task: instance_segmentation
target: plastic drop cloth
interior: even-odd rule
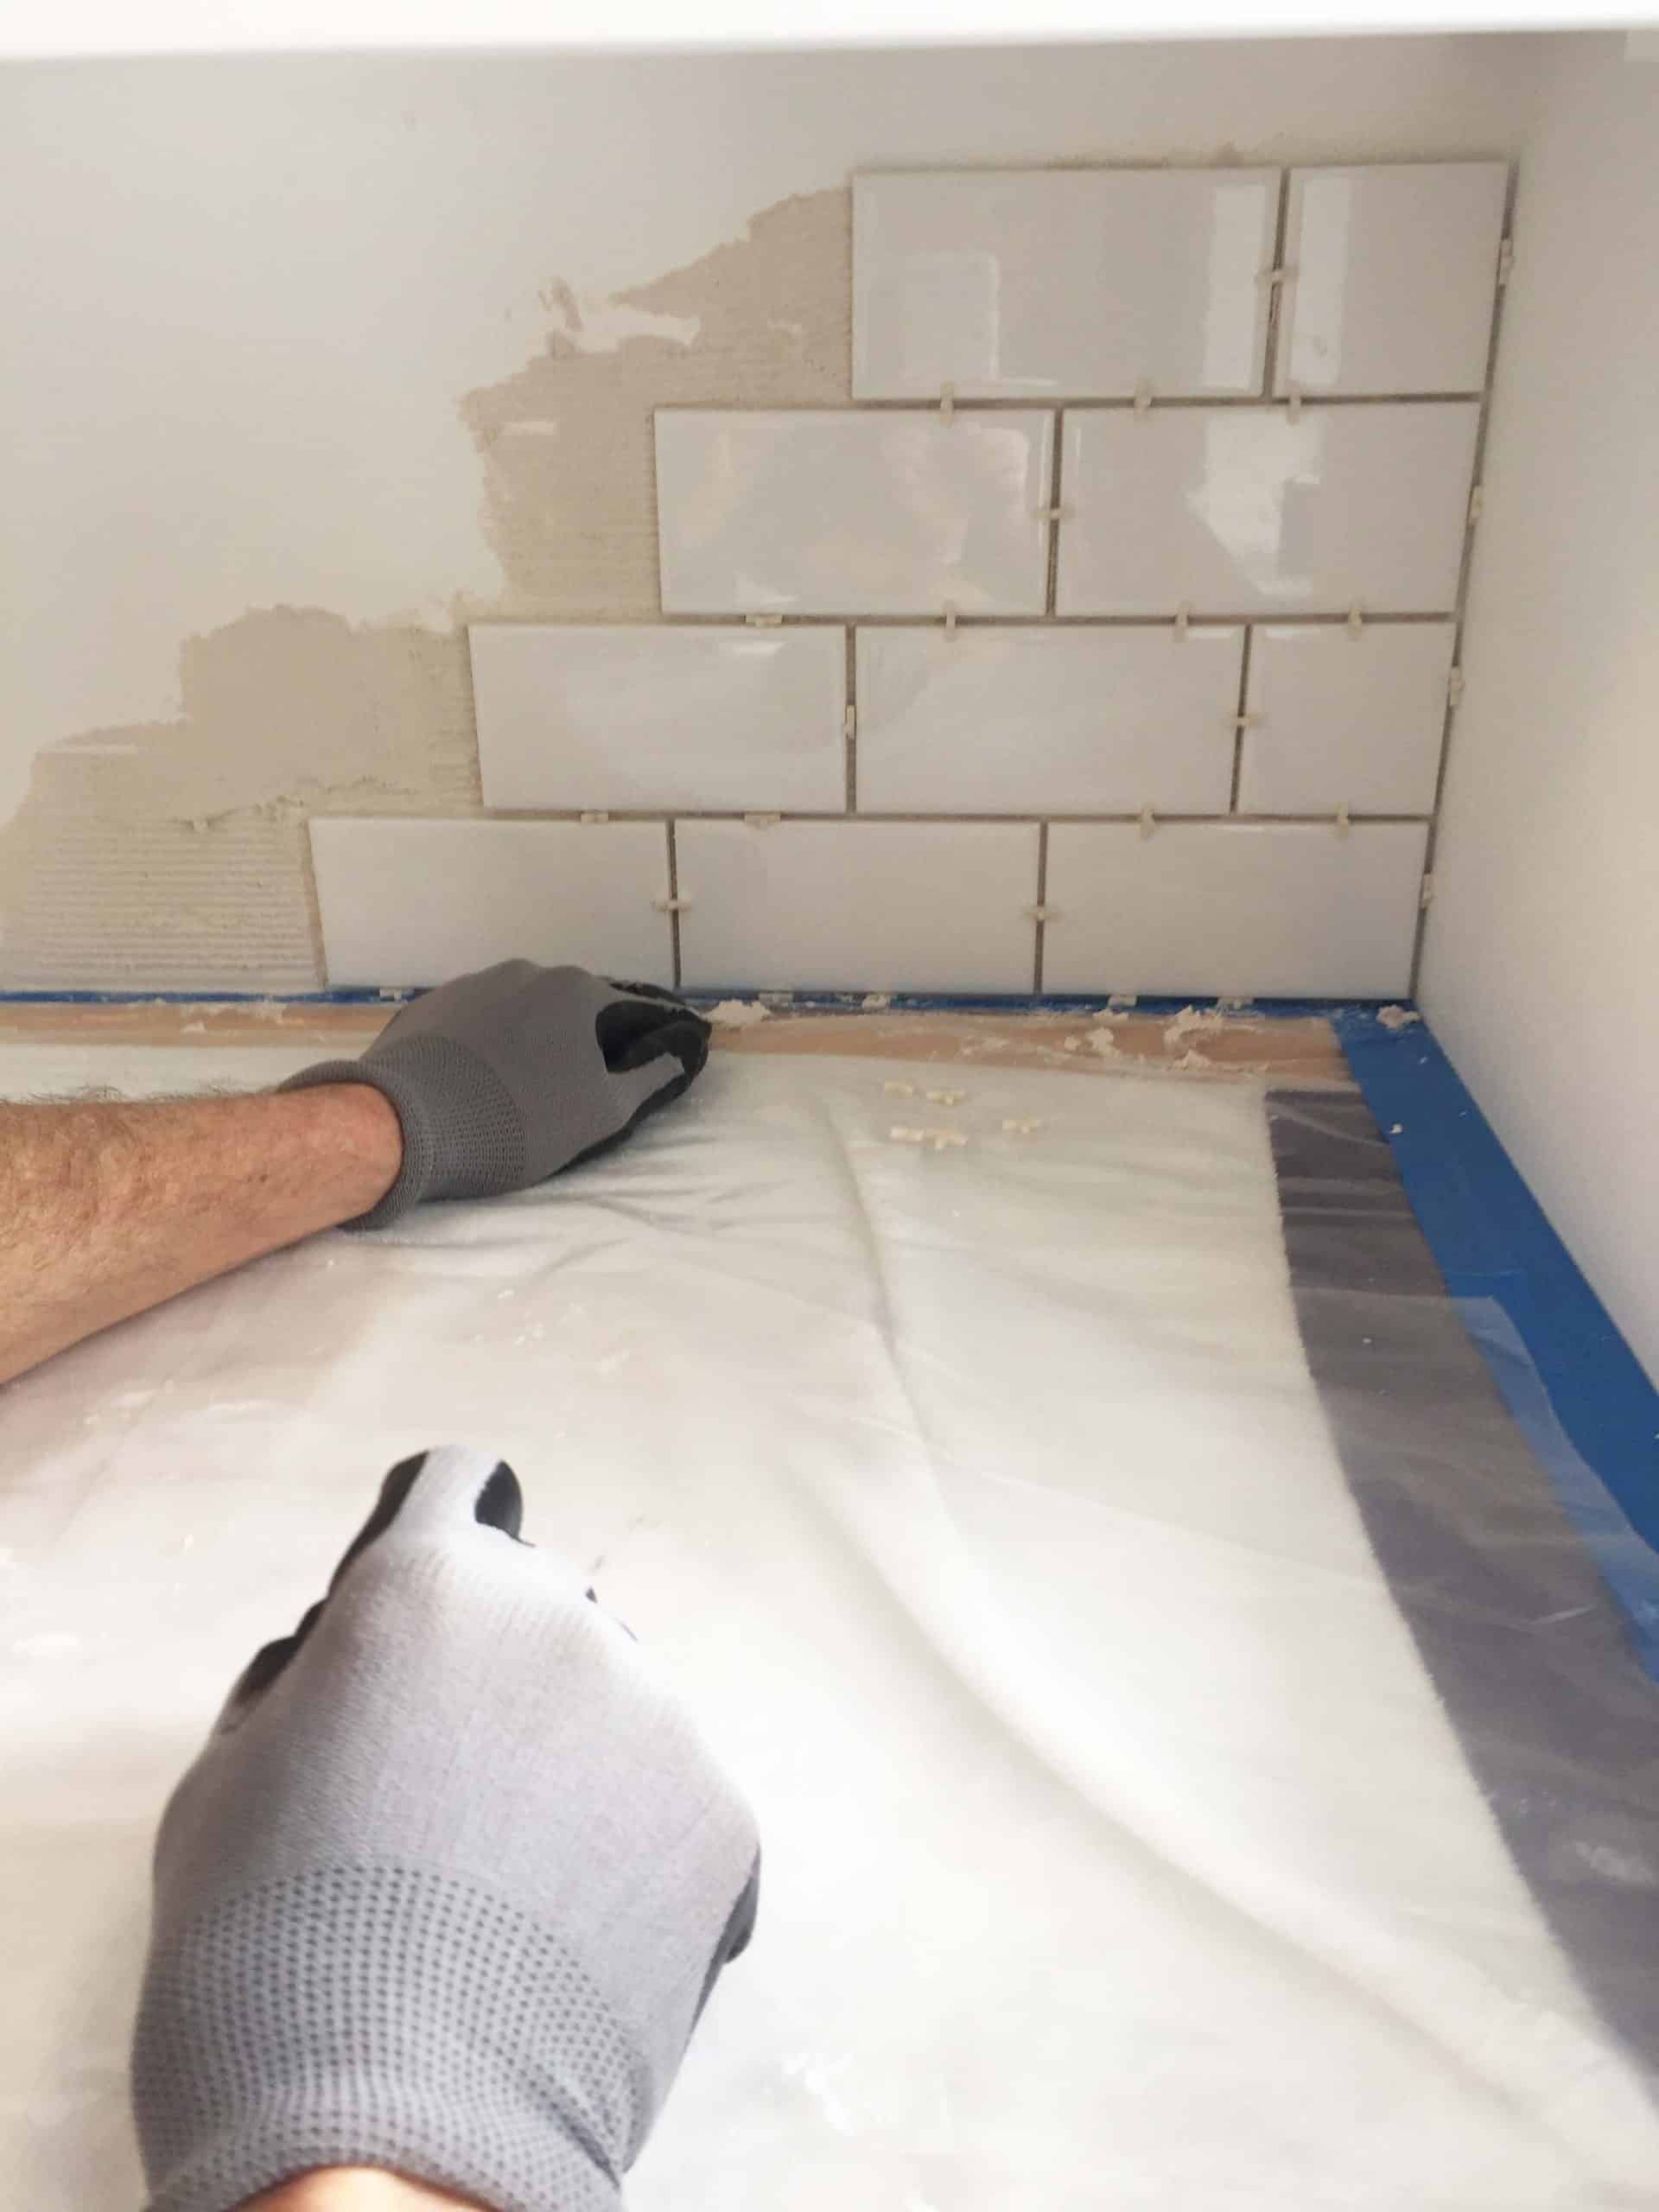
[[[1640,1670],[1596,1564],[1510,1422],[1433,1271],[1362,1106],[1347,1096],[1274,1098],[1260,1085],[965,1070],[952,1108],[885,1093],[884,1078],[938,1085],[940,1071],[855,1060],[718,1058],[684,1106],[578,1176],[506,1202],[430,1208],[378,1238],[320,1238],[79,1348],[0,1394],[0,1756],[7,1782],[0,1848],[0,2161],[8,2201],[42,2212],[126,2212],[140,2197],[122,2084],[153,1823],[234,1673],[315,1598],[392,1459],[452,1437],[499,1450],[525,1484],[528,1535],[576,1554],[610,1607],[661,1649],[760,1813],[767,1875],[757,1942],[721,1985],[629,2193],[637,2212],[1605,2212],[1659,2202],[1654,1990],[1659,1986],[1659,1693]],[[0,1089],[272,1079],[314,1052],[64,1052],[0,1054]],[[953,1124],[969,1141],[938,1151],[893,1141],[894,1122]]]

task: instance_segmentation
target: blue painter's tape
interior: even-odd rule
[[[1390,1141],[1410,1201],[1440,1268],[1505,1401],[1630,1622],[1647,1670],[1659,1680],[1659,1390],[1630,1350],[1425,1024],[1390,1030],[1370,1009],[1349,1008],[1334,1016],[1336,1030],[1374,1117]]]

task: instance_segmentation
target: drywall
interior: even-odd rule
[[[1514,152],[1530,117],[1542,45],[1525,38],[798,55],[283,60],[14,66],[0,73],[0,201],[29,215],[0,235],[0,406],[17,435],[6,484],[3,588],[16,631],[0,685],[0,986],[311,986],[319,977],[300,822],[310,810],[472,811],[462,618],[653,613],[650,409],[664,402],[809,403],[847,397],[848,173],[879,162],[1305,160]],[[296,626],[327,652],[289,664]],[[210,709],[195,678],[217,668]]]
[[[1464,658],[1467,683],[1451,748],[1421,996],[1437,1033],[1560,1231],[1651,1372],[1659,1376],[1659,1159],[1655,1108],[1659,1085],[1659,65],[1609,38],[1573,42],[1563,56],[1522,167],[1516,218],[1516,258],[1505,311]]]

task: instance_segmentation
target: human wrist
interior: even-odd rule
[[[381,2168],[327,2168],[302,2174],[245,2202],[240,2212],[489,2212],[489,2208],[427,2183],[412,2181]]]
[[[277,1095],[327,1116],[327,1150],[337,1165],[341,1203],[332,1217],[334,1223],[351,1228],[380,1225],[410,1202],[403,1190],[425,1152],[420,1128],[416,1127],[412,1144],[408,1109],[397,1101],[397,1086],[382,1083],[363,1061],[341,1061],[313,1066],[280,1085]]]

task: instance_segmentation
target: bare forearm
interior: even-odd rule
[[[468,2202],[449,2193],[378,2170],[354,2168],[321,2171],[305,2175],[251,2201],[242,2212],[476,2212]]]
[[[392,1184],[400,1164],[402,1140],[396,1114],[381,1094],[364,1084],[345,1084],[283,1094],[120,1103],[0,1104],[0,1382],[7,1381],[67,1345],[256,1257],[367,1211]]]

